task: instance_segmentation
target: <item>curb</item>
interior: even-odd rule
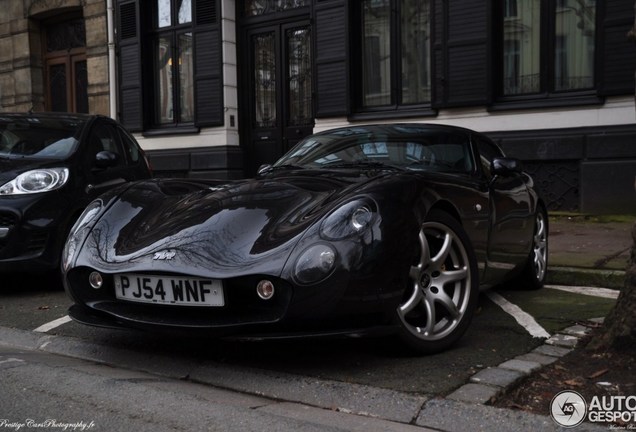
[[[580,325],[574,325],[560,331],[545,341],[545,343],[530,352],[506,361],[495,367],[484,369],[472,376],[468,383],[446,397],[455,401],[476,404],[487,404],[506,391],[522,379],[545,366],[550,364],[573,351],[580,339],[590,332],[591,328]],[[595,323],[603,323],[603,318],[589,320]]]
[[[555,285],[578,286],[601,287],[621,290],[624,285],[625,277],[625,271],[615,270],[590,269],[582,268],[553,266],[555,267],[549,267],[546,277],[546,284]]]

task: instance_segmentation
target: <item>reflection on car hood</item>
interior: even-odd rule
[[[250,271],[262,273],[279,272],[293,247],[307,228],[325,213],[331,201],[361,179],[346,180],[305,175],[242,181],[229,183],[186,180],[156,180],[144,182],[126,191],[97,224],[89,241],[89,249],[96,246],[98,254],[86,254],[90,264],[100,268],[159,270],[188,272],[192,274],[222,274],[226,276],[245,272],[248,266]]]
[[[59,161],[54,161],[50,159],[37,159],[37,160],[26,158],[14,158],[0,157],[0,187],[7,182],[12,180],[18,175],[24,172],[34,169],[54,166],[64,166],[66,163]]]

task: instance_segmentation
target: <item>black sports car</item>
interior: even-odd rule
[[[59,271],[61,254],[65,240],[72,226],[87,205],[102,193],[126,181],[145,179],[151,176],[149,167],[142,151],[133,137],[112,119],[100,116],[53,113],[0,113],[0,272],[51,270]]]
[[[71,232],[64,254],[65,287],[75,303],[70,309],[72,319],[94,325],[260,337],[278,337],[396,332],[409,347],[423,353],[446,349],[462,335],[470,323],[480,289],[507,281],[540,289],[546,275],[548,221],[545,207],[517,160],[506,158],[493,142],[477,132],[454,127],[419,124],[354,126],[322,132],[306,138],[273,165],[262,167],[256,178],[232,182],[183,179],[156,179],[122,187],[92,202]]]

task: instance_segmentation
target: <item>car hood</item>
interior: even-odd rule
[[[62,166],[67,165],[63,162],[50,159],[40,159],[18,158],[14,158],[0,157],[0,186],[14,179],[18,175],[29,170],[57,165]]]
[[[210,277],[229,277],[246,273],[279,274],[291,251],[306,230],[332,208],[334,202],[365,180],[360,177],[344,178],[305,175],[299,176],[289,175],[282,177],[239,181],[230,183],[178,179],[141,182],[123,192],[97,223],[87,241],[84,257],[91,266],[108,271],[173,271]]]

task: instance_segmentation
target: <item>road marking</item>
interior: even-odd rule
[[[551,338],[550,334],[545,329],[539,325],[533,317],[514,304],[508,301],[500,295],[491,291],[487,293],[489,298],[511,316],[535,338]]]
[[[34,330],[34,332],[38,332],[45,333],[53,329],[71,321],[71,319],[68,315],[63,317],[42,325]]]
[[[545,285],[545,288],[554,289],[573,293],[604,298],[613,299],[617,299],[620,292],[619,290],[605,288],[589,287],[567,286],[549,285]]]
[[[0,364],[12,363],[15,362],[24,363],[25,361],[21,359],[13,358],[8,358],[5,360],[0,360]]]

